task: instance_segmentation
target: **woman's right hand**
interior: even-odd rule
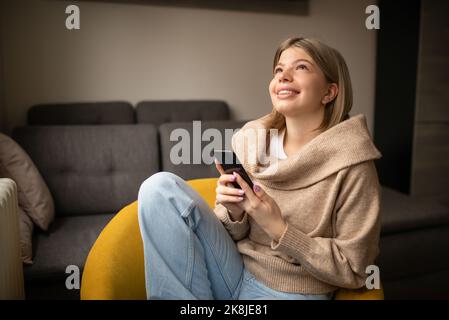
[[[217,183],[216,194],[216,204],[221,204],[226,207],[232,220],[235,221],[240,221],[243,217],[244,211],[239,205],[240,202],[244,200],[244,190],[236,188],[231,184],[236,181],[234,174],[226,174],[223,169],[221,165],[215,160],[216,169],[220,172],[220,176]]]

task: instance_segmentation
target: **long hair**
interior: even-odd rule
[[[311,56],[323,73],[328,83],[335,83],[338,87],[338,94],[334,99],[325,105],[325,111],[323,120],[318,128],[313,131],[319,130],[324,131],[341,122],[349,118],[349,113],[352,107],[353,99],[353,95],[351,81],[348,68],[344,59],[338,51],[316,39],[310,38],[297,37],[287,39],[280,44],[275,54],[273,62],[273,73],[283,51],[291,47],[295,47],[303,49],[307,54]],[[280,131],[286,128],[285,117],[273,107],[271,113],[266,117],[265,122],[268,129],[272,128]],[[270,139],[267,136],[267,151]]]

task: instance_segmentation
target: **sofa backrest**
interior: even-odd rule
[[[218,121],[178,122],[162,124],[159,128],[161,151],[161,170],[174,173],[186,180],[191,179],[211,177],[218,177],[219,175],[213,162],[209,163],[205,163],[206,158],[201,155],[204,153],[209,155],[213,161],[213,147],[212,142],[220,141],[220,147],[223,149],[231,149],[231,138],[236,129],[240,129],[247,121],[244,120],[240,121],[229,120],[227,121]],[[181,155],[187,156],[187,153],[181,154],[181,144],[183,140],[189,151],[188,160],[181,163],[177,163],[176,159],[180,160]]]
[[[54,198],[56,215],[76,215],[110,213],[117,212],[126,205],[136,200],[140,184],[149,176],[159,171],[159,147],[156,127],[152,125],[134,125],[60,126],[31,126],[15,128],[13,132],[13,137],[25,150],[33,160],[47,184]]]
[[[135,123],[135,115],[133,106],[128,102],[117,101],[115,102],[96,102],[66,103],[42,104],[32,106],[28,111],[28,125],[83,125],[106,124],[130,124]]]
[[[143,101],[138,103],[136,107],[136,119],[137,123],[150,123],[158,126],[163,123],[192,121],[197,120],[207,121],[214,120],[229,120],[229,107],[226,102],[217,100],[168,100],[166,101]]]

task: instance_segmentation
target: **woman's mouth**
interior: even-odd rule
[[[281,99],[294,97],[295,96],[299,94],[299,92],[294,90],[288,90],[284,89],[277,92],[277,97]]]

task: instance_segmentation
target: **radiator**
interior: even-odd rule
[[[21,254],[19,228],[18,206],[17,187],[13,180],[6,178],[0,178],[0,299],[24,299],[24,290],[23,267],[21,259]]]

